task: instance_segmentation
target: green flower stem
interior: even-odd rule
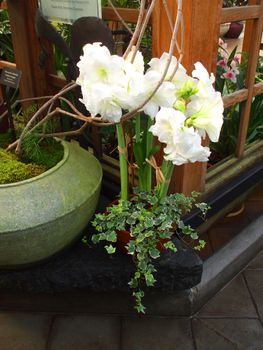
[[[160,186],[159,197],[159,199],[164,198],[167,194],[171,178],[174,170],[174,166],[172,162],[170,161],[163,160],[162,166],[161,169],[163,173],[165,180]]]
[[[141,140],[141,123],[140,125],[141,121],[140,114],[137,114],[135,120],[135,129],[136,143],[139,143]]]
[[[119,151],[120,174],[121,186],[121,193],[120,198],[123,200],[128,200],[128,177],[127,156],[127,152],[126,148],[125,139],[121,123],[117,123],[116,126],[117,135]]]
[[[146,147],[146,157],[149,157],[149,154],[153,147],[153,135],[150,131],[149,133],[149,128],[153,125],[154,121],[149,117],[148,118],[147,124],[147,128]],[[150,192],[152,188],[152,168],[149,163],[148,165],[147,163],[146,178],[146,191]]]

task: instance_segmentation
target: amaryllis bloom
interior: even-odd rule
[[[175,88],[173,83],[169,82],[163,82],[157,91],[147,104],[144,106],[143,111],[152,119],[154,119],[160,107],[172,107],[176,99],[175,94]],[[160,72],[152,71],[148,71],[144,76],[144,82],[143,86],[144,92],[144,98],[150,96],[154,89],[157,85],[161,78]]]
[[[184,124],[186,118],[184,114],[182,112],[174,110],[173,108],[168,108],[162,107],[158,113],[156,115],[155,120],[155,124],[150,127],[149,131],[155,136],[157,136],[159,141],[163,143],[172,143],[175,134],[177,129],[182,127]]]
[[[176,130],[176,132],[174,135],[174,142],[167,145],[164,149],[165,156],[163,157],[167,160],[171,161],[175,165],[180,165],[185,164],[189,162],[193,163],[198,161],[200,162],[204,162],[208,161],[208,159],[211,153],[208,147],[202,146],[201,141],[201,137],[196,130],[192,127],[188,127],[182,126]]]
[[[83,56],[80,57],[80,60],[77,64],[80,73],[78,78],[76,82],[80,85],[84,83],[107,83],[113,84],[117,83],[124,78],[124,62],[123,58],[116,55],[111,55],[107,47],[103,46],[98,42],[91,44],[86,44],[83,48]]]
[[[179,89],[184,83],[188,78],[188,76],[186,72],[186,69],[180,64],[177,66],[177,61],[176,57],[172,56],[170,64],[167,73],[165,77],[165,80],[170,80],[171,77],[175,69],[177,67],[176,73],[175,74],[171,81],[174,83],[175,87]],[[149,63],[150,69],[149,67],[148,71],[155,71],[159,73],[162,75],[165,69],[169,55],[168,53],[164,52],[160,58],[152,58],[150,62]]]
[[[197,131],[195,131],[193,127],[187,127],[184,125],[186,117],[182,112],[169,108],[161,108],[157,114],[155,120],[155,124],[149,129],[156,137],[157,135],[159,141],[166,144],[164,151],[165,155],[164,158],[176,165],[181,165],[190,162],[202,161],[207,161],[210,154],[209,148],[201,146],[201,138]]]
[[[142,74],[144,73],[144,59],[142,53],[139,51],[137,51],[134,59],[133,63],[131,63],[132,58],[134,54],[135,48],[135,46],[133,46],[131,50],[127,56],[125,60],[125,61],[130,64],[127,64],[126,69],[128,71],[134,71],[138,72]]]
[[[206,132],[211,141],[216,142],[218,141],[221,129],[223,122],[223,110],[224,110],[222,98],[220,92],[214,92],[204,98],[201,98],[196,95],[192,97],[190,103],[187,105],[186,114],[188,117],[186,123],[188,126],[192,126],[198,130],[200,135],[204,137]]]
[[[85,106],[92,116],[96,116],[97,114],[101,115],[102,119],[106,120],[110,122],[119,122],[122,116],[122,109],[120,105],[119,98],[120,93],[119,89],[109,88],[108,84],[97,83],[87,87],[81,85],[83,98],[79,100],[84,103]]]
[[[135,108],[141,103],[145,93],[143,75],[144,66],[142,54],[138,51],[133,64],[116,55],[111,55],[108,49],[100,43],[86,44],[83,50],[84,53],[77,65],[78,65],[80,73],[77,82],[81,87],[83,97],[81,101],[92,116],[100,114],[103,119],[113,122],[119,122],[122,115],[123,110],[130,110]]]
[[[204,97],[204,98],[214,92],[213,82],[214,83],[215,82],[215,78],[212,72],[209,76],[209,74],[205,67],[199,62],[198,62],[194,64],[195,68],[192,73],[192,77],[197,79],[198,96],[200,97]]]
[[[121,83],[120,86],[123,88],[118,97],[120,102],[123,109],[131,111],[132,110],[136,108],[142,103],[145,98],[144,77],[145,76],[136,71],[132,72],[130,70],[128,74],[127,71],[124,79]]]

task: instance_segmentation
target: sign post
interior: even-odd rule
[[[72,23],[77,19],[81,17],[92,16],[101,18],[101,0],[39,0],[40,9],[44,17],[48,20],[52,21],[56,21],[66,23]]]
[[[16,134],[13,119],[11,104],[10,97],[10,93],[11,89],[16,89],[18,88],[21,76],[21,71],[17,69],[5,68],[2,71],[0,78],[0,85],[4,86],[3,93],[4,101],[5,101],[8,113],[8,117],[9,127],[11,131],[13,141],[17,140],[16,139]]]

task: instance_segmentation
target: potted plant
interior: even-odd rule
[[[185,164],[189,162],[207,161],[210,154],[209,148],[202,145],[202,137],[208,136],[215,143],[218,139],[223,120],[223,105],[221,94],[213,89],[214,76],[209,74],[200,62],[196,63],[192,76],[188,76],[184,68],[175,57],[165,53],[159,58],[153,58],[149,63],[146,72],[142,54],[135,48],[131,48],[126,57],[111,55],[107,48],[98,43],[84,45],[84,53],[78,64],[80,74],[77,83],[81,88],[83,97],[82,101],[91,115],[98,116],[104,124],[116,124],[119,156],[121,189],[119,201],[108,208],[106,212],[97,214],[93,223],[97,233],[92,238],[94,243],[105,241],[105,248],[110,255],[115,252],[114,242],[126,241],[127,252],[133,257],[136,267],[136,271],[130,283],[135,299],[137,312],[144,312],[142,301],[144,294],[142,285],[152,286],[154,282],[154,266],[151,260],[159,258],[162,248],[176,252],[176,247],[172,239],[175,230],[182,235],[186,235],[197,241],[195,249],[202,249],[204,241],[198,241],[198,234],[190,227],[184,225],[181,217],[195,205],[205,214],[208,208],[204,202],[195,204],[196,192],[189,197],[179,194],[168,195],[168,189],[175,165]],[[154,135],[164,147],[158,163],[154,157],[161,147],[155,145]],[[138,176],[137,188],[130,191]],[[156,176],[152,178],[153,168]],[[157,91],[153,82],[157,83]],[[144,111],[141,115],[137,111]]]
[[[151,2],[145,13],[144,2],[140,4],[138,22],[123,57],[112,55],[108,49],[97,42],[85,45],[78,66],[80,74],[76,82],[71,84],[43,105],[49,113],[38,124],[38,128],[45,121],[60,113],[76,118],[84,122],[79,131],[83,130],[89,123],[101,126],[115,125],[118,143],[120,174],[120,197],[117,203],[108,208],[105,214],[97,214],[93,222],[98,232],[93,237],[94,243],[106,240],[106,251],[111,254],[115,251],[114,243],[125,234],[129,238],[126,247],[128,252],[134,259],[136,270],[130,283],[136,302],[135,306],[138,312],[144,312],[143,300],[143,283],[149,286],[154,285],[154,269],[152,261],[158,258],[161,250],[165,249],[175,252],[176,248],[172,236],[176,230],[178,234],[189,236],[197,242],[196,249],[200,249],[205,243],[199,240],[197,233],[183,223],[182,216],[195,205],[196,193],[189,197],[179,194],[168,194],[169,185],[175,166],[197,161],[206,162],[210,154],[210,149],[202,144],[202,139],[208,137],[215,143],[218,139],[223,120],[223,105],[221,94],[213,89],[214,76],[209,74],[201,63],[197,62],[191,76],[187,74],[185,68],[181,65],[182,53],[177,60],[173,55],[176,43],[179,52],[183,52],[178,45],[177,36],[182,14],[182,1],[178,0],[177,9],[177,16],[172,32],[169,53],[164,52],[160,58],[153,58],[146,66],[139,47],[156,1]],[[68,102],[71,112],[54,107],[56,100],[62,98],[62,94],[78,86],[82,89],[82,101],[90,115],[85,117]],[[35,128],[32,124],[42,111],[40,109],[23,131],[19,140],[12,145],[19,154],[24,136]],[[208,208],[204,203],[196,203],[198,207],[204,215]],[[160,146],[155,144],[158,139]],[[39,136],[45,136],[40,131]]]
[[[99,196],[102,177],[101,165],[93,155],[80,147],[77,142],[67,142],[61,139],[46,139],[46,136],[63,136],[63,133],[57,133],[48,129],[44,119],[38,118],[44,110],[49,107],[49,102],[38,109],[21,133],[19,139],[9,145],[8,152],[0,149],[0,204],[1,208],[0,217],[0,268],[16,268],[21,267],[44,260],[60,251],[78,238],[94,213]],[[16,155],[12,150],[17,146]],[[6,135],[2,134],[2,140]]]
[[[229,26],[228,32],[227,30],[224,34],[225,39],[226,38],[232,39],[236,39],[239,37],[243,30],[244,26],[243,22],[231,22]],[[224,0],[223,3],[223,7],[227,7],[226,8],[230,7],[243,6],[247,5],[248,1],[246,0]]]

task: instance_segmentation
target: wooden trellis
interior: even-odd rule
[[[249,52],[248,67],[245,88],[224,97],[224,106],[228,107],[238,103],[242,103],[242,112],[236,154],[225,162],[213,168],[207,172],[207,166],[203,163],[185,165],[177,168],[172,184],[172,191],[181,191],[188,194],[193,190],[202,190],[211,191],[238,172],[242,171],[245,156],[250,155],[252,161],[245,161],[246,166],[256,161],[262,161],[262,152],[263,142],[259,142],[247,151],[245,146],[251,106],[253,96],[263,93],[263,83],[254,84],[254,81],[260,46],[263,24],[263,0],[249,0],[249,6],[230,8],[222,8],[222,0],[188,0],[183,2],[183,10],[185,26],[185,48],[183,64],[190,72],[193,68],[193,64],[197,61],[201,61],[210,72],[215,72],[216,67],[220,24],[233,21],[246,21],[245,34],[243,50]],[[23,73],[20,89],[21,97],[27,97],[38,96],[53,92],[64,85],[66,81],[56,76],[51,62],[45,71],[41,70],[38,65],[38,58],[40,49],[35,33],[33,20],[35,11],[37,7],[37,0],[9,0],[2,2],[2,8],[8,7],[13,37],[13,41],[17,66]],[[162,52],[168,50],[170,40],[169,27],[162,5],[162,0],[159,0],[159,4],[155,9],[151,19],[152,31],[153,56],[160,56]],[[139,12],[135,9],[120,9],[120,13],[127,22],[135,23]],[[103,19],[117,21],[117,16],[111,8],[103,8]],[[110,172],[114,174],[116,166],[109,157],[105,157],[105,169],[114,169]],[[174,0],[167,0],[175,18],[176,4]],[[0,69],[11,63],[0,61]]]

